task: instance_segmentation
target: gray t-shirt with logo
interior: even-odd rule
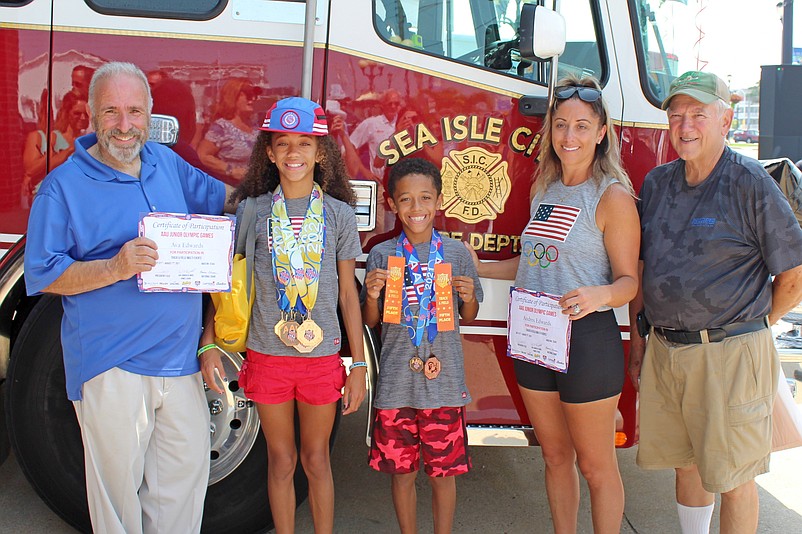
[[[653,325],[683,330],[693,331],[761,318],[770,312],[772,300],[771,275],[775,275],[802,264],[802,233],[788,203],[774,180],[757,161],[736,153],[727,147],[713,170],[704,182],[691,188],[685,180],[685,162],[680,159],[656,168],[647,175],[642,188],[639,206],[642,230],[641,258],[644,263],[643,291],[646,314]]]
[[[427,379],[423,372],[415,372],[410,369],[409,360],[417,353],[405,325],[382,323],[382,348],[377,391],[374,403],[377,408],[388,409],[407,407],[426,409],[463,406],[471,401],[465,381],[463,350],[458,328],[452,331],[439,332],[430,347],[425,333],[419,352],[420,358],[425,361],[431,352],[441,361],[441,373],[434,379]],[[462,242],[443,236],[443,252],[444,262],[452,264],[452,276],[468,276],[473,277],[477,301],[481,302],[483,297],[482,288],[473,262]],[[387,269],[387,256],[395,256],[397,237],[374,246],[370,253],[366,265],[367,273],[378,268]],[[415,244],[415,249],[421,263],[428,262],[430,243]],[[457,324],[459,307],[463,302],[453,290],[454,316]],[[383,309],[384,290],[378,302],[379,310]],[[366,289],[363,285],[361,296],[362,303],[367,297]],[[412,305],[413,313],[417,313],[417,306]]]
[[[264,354],[279,356],[317,357],[335,354],[341,350],[342,342],[337,313],[338,295],[337,261],[354,259],[362,254],[354,209],[345,203],[324,194],[326,233],[317,300],[312,312],[312,319],[323,329],[323,342],[309,353],[303,354],[281,342],[274,332],[274,327],[280,318],[272,266],[272,252],[269,246],[269,221],[272,209],[272,194],[265,194],[257,198],[256,237],[254,271],[255,298],[247,344],[248,348]],[[310,197],[299,199],[286,199],[287,215],[291,218],[305,216]],[[245,202],[238,207],[237,216],[241,218]]]

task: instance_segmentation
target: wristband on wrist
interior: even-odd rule
[[[363,367],[367,368],[367,363],[363,361],[359,361],[352,363],[349,367],[349,372],[353,371],[356,368]]]
[[[217,348],[216,344],[212,343],[213,344],[208,344],[198,349],[197,353],[197,357],[200,357],[203,353],[215,348]]]

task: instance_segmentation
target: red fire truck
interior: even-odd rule
[[[484,260],[504,259],[521,252],[518,237],[528,218],[529,195],[542,117],[548,101],[550,82],[567,72],[599,77],[616,124],[626,167],[637,189],[650,168],[672,159],[664,115],[658,106],[676,72],[678,46],[666,42],[672,18],[662,14],[663,1],[549,0],[546,7],[560,11],[565,21],[565,48],[557,63],[524,57],[521,34],[560,35],[559,26],[521,18],[523,0],[317,0],[171,0],[0,0],[0,117],[4,128],[0,141],[0,388],[5,417],[0,419],[0,461],[7,456],[10,442],[23,472],[50,507],[77,529],[88,530],[80,435],[72,408],[66,398],[59,334],[62,309],[58,297],[28,298],[24,292],[23,267],[26,228],[31,200],[45,174],[69,155],[71,138],[87,130],[86,85],[93,69],[110,60],[134,62],[146,72],[154,91],[154,112],[176,118],[180,128],[175,148],[185,158],[234,183],[233,164],[210,165],[207,136],[233,79],[246,84],[254,121],[278,98],[304,93],[324,105],[333,121],[338,116],[351,136],[365,120],[383,114],[391,97],[404,109],[385,137],[356,146],[353,171],[360,201],[357,211],[365,253],[395,228],[385,204],[382,176],[399,157],[414,155],[432,159],[443,171],[445,206],[436,226],[451,236],[469,242]],[[219,532],[262,532],[271,522],[265,489],[266,456],[255,410],[234,383],[224,396],[208,393],[212,424],[211,478],[205,509],[204,530]],[[485,299],[477,321],[461,328],[472,402],[467,413],[471,444],[519,446],[536,443],[506,353],[506,310],[509,284],[484,280]],[[636,442],[635,393],[628,382],[620,400],[617,445],[627,448]],[[374,378],[380,351],[374,332],[366,330],[364,340]],[[623,338],[628,339],[626,310],[617,310]],[[234,377],[242,359],[233,353],[227,362]],[[223,160],[223,145],[212,143],[214,157]],[[306,493],[301,471],[296,483],[301,499]]]

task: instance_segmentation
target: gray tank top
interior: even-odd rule
[[[603,193],[612,183],[618,183],[618,179],[604,178],[600,180],[590,179],[579,185],[567,187],[559,180],[550,185],[546,191],[534,198],[531,207],[531,218],[521,237],[521,257],[515,281],[516,286],[561,296],[577,287],[607,285],[612,283],[612,271],[603,240],[603,235],[596,223],[596,209]],[[603,306],[598,311],[610,310],[610,306]]]

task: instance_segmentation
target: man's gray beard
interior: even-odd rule
[[[128,148],[121,148],[115,145],[112,140],[113,135],[120,131],[116,130],[112,130],[109,132],[97,134],[98,144],[106,153],[120,163],[127,165],[135,161],[139,155],[145,142],[148,138],[148,134],[147,130],[140,130],[141,137],[137,138],[135,145]]]
[[[129,164],[136,160],[142,150],[143,144],[139,138],[134,146],[127,148],[121,148],[114,145],[109,138],[105,148],[111,157],[124,164]]]

